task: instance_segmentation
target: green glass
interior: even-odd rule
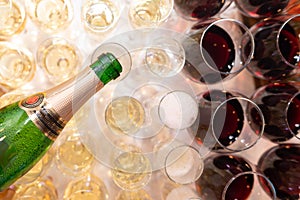
[[[59,105],[60,112],[56,113],[55,107],[51,110],[44,109],[43,105],[51,104],[51,98],[57,94],[73,94],[70,91],[66,92],[65,90],[72,90],[71,85],[78,84],[79,81],[85,81],[79,85],[84,85],[86,90],[90,91],[92,88],[96,88],[95,92],[101,88],[110,81],[119,77],[122,70],[122,66],[112,54],[107,53],[99,56],[96,62],[89,66],[89,71],[94,71],[100,82],[90,86],[89,76],[84,79],[79,79],[74,78],[50,90],[51,92],[49,102],[44,101],[44,97],[42,93],[38,95],[34,95],[22,101],[11,104],[1,109],[0,110],[0,191],[4,190],[14,183],[19,178],[31,169],[44,155],[55,140],[68,121],[70,116],[68,115],[56,115],[62,113],[62,111],[75,114],[77,110],[68,110],[73,102],[65,103],[66,99],[72,101],[73,98],[69,96],[60,96],[66,107],[62,109]],[[84,90],[80,91],[76,91],[77,98],[82,97],[79,108],[93,95],[89,96],[86,95],[87,91]],[[24,108],[23,105],[24,101],[34,103],[29,105],[29,111]],[[65,123],[60,124],[56,119],[60,119],[62,117]],[[80,75],[85,77],[85,71]],[[48,136],[51,132],[55,134]],[[47,101],[47,91],[45,98]],[[57,118],[52,118],[54,116]]]

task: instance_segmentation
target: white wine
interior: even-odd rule
[[[65,28],[69,25],[73,18],[73,8],[71,2],[68,0],[29,0],[25,2],[27,3],[26,4],[29,15],[31,18],[41,30],[52,33],[52,32],[56,32]]]
[[[101,32],[106,31],[114,26],[118,20],[118,19],[120,15],[119,10],[117,6],[113,1],[109,0],[89,0],[83,5],[82,12],[82,18],[84,23],[89,30],[96,32]]]
[[[173,0],[133,0],[131,3],[129,10],[129,13],[128,13],[130,21],[134,28],[135,27],[154,27],[158,26],[168,18],[171,13],[173,9]]]
[[[39,46],[37,55],[38,63],[46,72],[52,82],[58,83],[63,81],[77,74],[78,72],[79,65],[80,60],[80,56],[77,48],[66,40],[62,38],[50,38],[46,40]]]
[[[10,89],[15,89],[22,86],[32,80],[35,74],[36,70],[36,66],[31,52],[26,49],[21,49],[17,46],[15,46],[9,43],[3,42],[5,43],[0,43],[0,84]]]
[[[17,2],[18,1],[4,0],[0,0],[0,40],[2,39],[6,39],[10,37],[23,31],[26,23],[26,14],[25,10],[22,5]]]
[[[112,100],[112,101],[107,107],[105,113],[105,120],[110,129],[115,133],[120,134],[126,134],[131,135],[137,132],[142,126],[144,122],[145,114],[144,108],[138,100],[132,97],[127,96],[123,96]]]
[[[127,190],[134,190],[142,187],[146,185],[149,181],[151,177],[152,172],[151,171],[151,164],[149,159],[141,153],[137,152],[124,152],[116,158],[113,164],[112,175],[112,177],[115,183],[121,188]]]
[[[94,160],[94,159],[93,155],[89,152],[81,141],[80,138],[80,134],[75,133],[71,135],[70,135],[57,147],[56,154],[56,162],[58,167],[63,173],[74,176],[81,175],[86,172],[90,169]]]
[[[109,197],[107,189],[105,185],[101,179],[94,175],[90,174],[89,175],[76,179],[70,182],[69,183],[64,193],[63,199],[66,200],[108,200]]]
[[[129,11],[129,17],[131,24],[135,27],[152,27],[157,25],[161,19],[160,5],[159,1],[155,0],[139,0],[131,3]]]

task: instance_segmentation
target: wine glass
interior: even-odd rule
[[[63,38],[59,37],[50,37],[40,43],[38,47],[37,54],[37,62],[39,66],[43,69],[51,82],[57,84],[66,80],[76,75],[79,70],[80,62],[81,58],[80,53],[78,49],[74,44]]]
[[[189,184],[195,182],[201,175],[203,171],[204,165],[203,160],[201,156],[198,151],[194,147],[187,145],[183,145],[175,147],[167,154],[165,161],[165,172],[168,178],[178,184]]]
[[[150,195],[149,193],[142,189],[138,189],[140,190],[129,191],[125,190],[121,190],[118,194],[116,198],[116,200],[152,200],[151,196]]]
[[[300,156],[299,158],[300,152],[300,147],[299,143],[289,143],[277,145],[267,149],[260,157],[258,163],[258,167],[263,173],[273,184],[279,199],[300,199],[300,187],[299,189],[300,181]]]
[[[61,172],[65,174],[73,177],[82,176],[87,173],[91,170],[94,163],[94,157],[88,150],[81,141],[80,138],[81,133],[76,130],[72,129],[65,129],[63,132],[64,136],[60,138],[59,143],[56,144],[55,149],[55,162],[58,168]]]
[[[157,75],[161,77],[170,77],[175,75],[179,73],[182,69],[184,65],[185,61],[185,52],[180,42],[175,39],[166,37],[158,37],[160,38],[155,38],[154,40],[148,48],[147,46],[145,59],[147,67],[151,70],[150,71]]]
[[[201,199],[217,200],[218,199],[226,200],[235,199],[243,200],[250,199],[265,199],[263,200],[271,199],[276,200],[276,193],[272,184],[270,180],[265,176],[249,161],[241,155],[225,154],[210,154],[204,161],[204,169],[202,175],[195,183],[196,189]],[[265,185],[261,185],[262,182]]]
[[[254,54],[247,68],[256,78],[272,81],[286,79],[297,73],[299,69],[300,53],[299,36],[300,28],[300,14],[296,15],[287,15],[268,18],[260,21],[252,26],[250,30],[254,37],[255,47]],[[245,43],[244,42],[242,47],[243,51],[243,56],[249,56],[252,52],[252,41],[249,41]]]
[[[273,183],[263,174],[259,172],[251,171],[247,171],[238,174],[230,179],[225,186],[225,187],[222,193],[222,200],[233,199],[262,199],[266,200],[269,199],[276,200],[277,198],[275,189]],[[237,192],[237,188],[239,188],[239,190],[243,190],[245,191],[244,195],[243,193],[239,193]],[[250,190],[249,192],[249,188],[251,188]]]
[[[39,29],[48,33],[55,33],[63,30],[67,28],[70,24],[73,18],[73,9],[72,2],[69,0],[45,0],[37,1],[33,0],[29,0],[25,2],[25,3],[28,15],[29,15],[31,19],[36,25]]]
[[[152,169],[151,164],[149,158],[140,151],[131,150],[133,151],[120,151],[118,155],[113,158],[114,159],[111,170],[112,178],[115,184],[124,190],[136,190],[140,189],[146,185],[147,185],[151,178],[152,173]]]
[[[200,21],[208,19],[212,17],[220,14],[226,10],[232,2],[232,0],[206,0],[202,1],[196,0],[174,0],[174,6],[176,13],[186,20],[196,21]]]
[[[94,33],[100,33],[105,32],[112,29],[115,26],[119,19],[122,11],[121,4],[123,3],[119,0],[84,0],[82,7],[81,14],[84,25],[87,29],[88,30]]]
[[[262,86],[255,91],[251,98],[260,108],[264,116],[265,120],[265,125],[264,132],[263,136],[272,142],[277,143],[281,143],[289,140],[295,137],[295,138],[300,139],[299,133],[300,127],[300,99],[299,84],[292,82],[285,82],[279,81]],[[252,121],[256,124],[260,124],[262,122],[256,121]],[[251,114],[256,115],[256,112],[251,111]]]
[[[144,108],[143,107],[141,103],[136,99],[132,97],[128,96],[123,96],[113,99],[107,106],[105,112],[105,121],[108,126],[114,133],[121,134],[133,135],[135,133],[141,128],[144,122],[145,114]]]
[[[228,152],[238,152],[246,150],[254,146],[262,136],[264,129],[264,117],[262,112],[258,106],[252,101],[250,99],[239,93],[231,91],[224,91],[215,89],[198,94],[199,115],[199,119],[197,122],[197,130],[194,134],[196,140],[199,145],[203,145],[214,151]]]
[[[184,129],[186,129],[192,126],[197,119],[198,115],[198,111],[197,106],[196,97],[195,97],[184,91],[179,90],[175,90],[167,93],[162,97],[158,106],[158,114],[161,122],[166,126],[171,129],[179,130]]]
[[[176,187],[171,190],[167,195],[165,199],[166,200],[182,199],[187,200],[201,200],[201,199],[195,190],[188,186],[184,185],[181,186],[177,187]]]
[[[29,184],[26,184],[18,188],[15,195],[14,194],[13,200],[47,200],[58,200],[58,194],[57,189],[50,178],[40,178],[35,181]]]
[[[249,0],[235,0],[235,3],[240,12],[244,15],[249,17],[256,18],[265,18],[275,16],[279,14],[285,14],[296,5],[299,5],[299,1],[298,0],[294,1],[288,0],[267,0],[263,1]]]
[[[34,59],[32,53],[27,49],[11,43],[7,42],[0,42],[0,85],[10,90],[16,89],[28,83],[32,80],[34,76],[36,71],[36,67]]]
[[[200,21],[193,25],[193,26],[188,32],[189,38],[182,43],[186,56],[186,61],[183,69],[183,73],[194,82],[202,84],[214,84],[232,78],[238,74],[247,66],[251,59],[254,51],[254,42],[252,34],[246,26],[241,22],[235,19],[223,19],[213,18],[204,21]],[[249,45],[249,54],[243,55],[242,45],[243,47],[247,41]]]
[[[162,23],[170,16],[172,9],[173,11],[173,6],[174,0],[131,0],[130,3],[128,15],[129,20],[131,24],[134,28],[151,28],[159,26]]]
[[[63,200],[75,200],[88,199],[92,199],[97,200],[95,199],[108,200],[109,196],[107,188],[103,181],[98,177],[92,174],[88,174],[83,177],[80,177],[69,182],[64,192]]]
[[[26,14],[24,6],[18,1],[16,0],[4,0],[0,2],[0,40],[4,40],[12,37],[12,36],[21,32],[24,30],[26,22]]]

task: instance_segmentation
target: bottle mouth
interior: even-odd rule
[[[121,72],[122,72],[122,67],[120,63],[115,56],[111,53],[107,52],[100,55],[97,59],[91,66],[91,67],[96,74],[103,83],[106,84],[110,81],[115,79],[119,77]]]

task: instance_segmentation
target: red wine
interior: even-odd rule
[[[224,146],[228,146],[234,142],[239,136],[244,125],[244,112],[242,107],[240,103],[237,99],[233,99],[222,105],[215,113],[213,120],[214,120],[213,129],[217,137],[219,142]],[[230,98],[234,97],[234,95],[230,93],[219,90],[213,90],[208,92],[207,92],[202,95],[204,102],[200,103],[207,106],[199,108],[200,118],[197,132],[196,137],[198,141],[203,141],[207,134],[211,121],[203,120],[204,119],[211,119],[213,114],[212,111],[215,109],[211,106],[217,102],[221,103]],[[220,148],[219,144],[214,144],[216,145],[212,148],[216,150]]]
[[[279,199],[290,200],[298,200],[300,197],[300,144],[284,144],[273,147],[265,152],[263,154],[259,159],[258,166],[263,173],[268,177],[273,184],[276,191],[277,196]]]
[[[198,82],[206,83],[210,84],[218,82],[222,80],[228,76],[231,72],[234,66],[235,62],[235,46],[233,41],[230,35],[223,29],[215,25],[211,25],[207,30],[203,36],[197,32],[189,36],[199,43],[202,53],[203,54],[198,56],[201,57],[202,56],[202,62],[208,65],[205,69],[201,69],[197,70],[197,66],[193,66],[189,61],[186,61],[183,71],[189,76],[190,76]],[[201,25],[197,24],[193,29],[197,29]],[[191,49],[186,49],[187,51],[193,51]],[[200,48],[198,46],[194,48]],[[188,52],[187,53],[188,58]]]
[[[204,161],[205,166],[202,174],[200,178],[195,182],[197,191],[201,197],[205,197],[204,199],[216,200],[221,198],[222,193],[225,186],[230,179],[236,175],[242,172],[252,171],[250,163],[243,158],[239,156],[217,154],[213,156],[206,158]],[[251,192],[254,183],[254,179],[253,175],[248,174],[250,175],[241,176],[234,181],[228,189],[226,193],[226,199],[230,200],[235,199],[244,200],[248,197]],[[245,176],[247,176],[246,180]]]
[[[252,99],[260,108],[265,118],[265,122],[264,137],[268,138],[272,142],[278,143],[286,141],[290,139],[299,132],[300,128],[300,94],[296,95],[299,90],[291,84],[280,82],[269,84],[258,89],[253,96]],[[250,111],[252,118],[255,118],[256,114],[255,111]],[[261,125],[261,122],[253,120],[253,124]]]
[[[206,19],[215,15],[221,10],[225,3],[225,1],[223,0],[200,0],[202,1],[196,0],[175,0],[174,3],[175,9],[183,18],[190,19]]]
[[[268,19],[270,20],[262,21],[255,25],[250,29],[254,36],[255,47],[253,59],[248,66],[249,71],[251,71],[256,77],[268,80],[277,80],[284,79],[294,74],[294,67],[292,66],[297,66],[299,63],[299,57],[298,53],[300,50],[299,42],[297,35],[293,29],[289,24],[286,24],[279,35],[278,45],[276,45],[277,34],[278,30],[282,23],[276,20]],[[243,52],[245,57],[249,56],[250,52],[251,43],[249,42],[245,46]]]
[[[209,66],[215,67],[221,72],[229,73],[232,69],[234,65],[235,55],[235,49],[233,41],[228,33],[223,29],[215,25],[213,25],[208,29],[203,38],[202,45],[203,46],[201,46],[206,53],[204,55],[205,60],[211,65]]]
[[[269,17],[278,14],[284,10],[287,6],[289,2],[289,0],[235,0],[235,2],[238,8],[246,15],[248,15],[254,17]]]

